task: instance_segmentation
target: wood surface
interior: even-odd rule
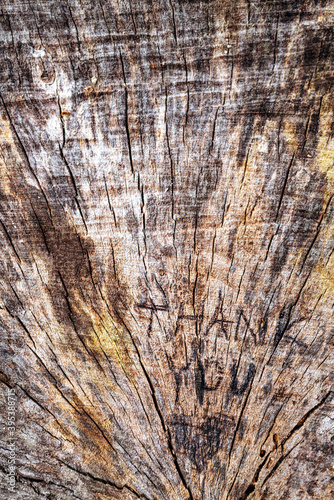
[[[1,451],[1,499],[160,500],[328,500],[334,497],[333,376],[334,236],[334,0],[288,1],[190,0],[0,0],[0,249]],[[10,450],[5,418],[8,387],[16,396],[15,449],[15,491],[9,491],[6,481]]]

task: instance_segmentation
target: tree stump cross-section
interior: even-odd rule
[[[55,500],[326,500],[334,497],[333,309],[334,303],[334,1],[330,0],[234,0],[2,0],[0,8],[0,267],[1,499]]]

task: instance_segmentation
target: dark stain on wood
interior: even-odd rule
[[[233,426],[233,419],[224,414],[219,417],[207,417],[203,422],[183,416],[175,416],[170,424],[177,447],[190,458],[191,462],[195,465],[197,470],[200,472],[204,470],[207,460],[212,460],[218,452]]]

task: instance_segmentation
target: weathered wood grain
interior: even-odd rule
[[[256,500],[333,498],[333,454],[334,156],[333,40],[334,4],[331,0],[294,1],[100,0],[2,0],[0,14],[0,210],[1,282],[0,297],[2,416],[3,420],[1,498],[37,499]],[[15,446],[16,492],[8,491],[9,440],[6,434],[6,387],[13,388],[17,398]]]

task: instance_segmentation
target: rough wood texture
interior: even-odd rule
[[[1,343],[2,385],[1,414],[3,418],[8,386],[14,388],[17,399],[16,426],[16,493],[6,488],[8,437],[3,433],[1,498],[37,499],[202,500],[333,499],[333,363],[334,241],[333,237],[334,187],[333,1],[103,0],[2,0],[0,15],[0,123]]]

